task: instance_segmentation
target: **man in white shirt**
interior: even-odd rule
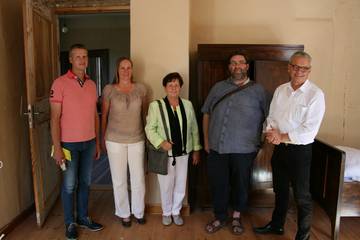
[[[276,145],[271,162],[273,173],[273,186],[275,194],[275,209],[274,209],[271,222],[263,227],[254,228],[255,233],[265,234],[269,233],[276,234],[283,234],[289,198],[289,186],[292,186],[298,210],[298,229],[295,240],[306,240],[310,238],[310,233],[312,209],[312,200],[310,192],[310,172],[312,152],[312,144],[321,124],[325,110],[325,101],[323,91],[308,79],[311,70],[311,56],[305,52],[301,51],[293,54],[290,59],[288,70],[291,81],[287,83],[280,85],[275,91],[270,107],[269,115],[267,119],[266,139],[271,143]]]

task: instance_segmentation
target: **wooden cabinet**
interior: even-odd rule
[[[198,44],[197,59],[198,59],[197,70],[197,79],[190,79],[197,82],[191,82],[191,94],[190,98],[193,103],[199,119],[199,126],[201,130],[201,119],[202,115],[200,110],[212,86],[217,82],[225,79],[229,76],[228,69],[228,58],[233,52],[243,53],[248,56],[250,65],[249,73],[249,77],[264,86],[268,93],[272,95],[277,86],[290,80],[287,71],[287,65],[290,57],[293,53],[304,49],[304,45],[278,45],[272,44],[268,45],[248,44]],[[250,200],[250,205],[263,206],[271,205],[273,201],[271,197],[258,197],[263,193],[271,193],[272,181],[272,176],[270,162],[273,146],[269,144],[265,144],[255,160],[252,176],[251,196],[253,196]],[[189,185],[190,194],[189,199],[191,206],[207,207],[211,206],[211,201],[206,173],[206,154],[203,152],[201,165],[196,169],[190,169],[190,187]]]

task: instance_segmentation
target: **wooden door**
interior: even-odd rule
[[[60,171],[55,162],[50,156],[51,143],[50,128],[50,118],[49,95],[51,84],[58,72],[57,55],[57,29],[54,16],[51,10],[42,4],[42,1],[30,0],[25,0],[23,5],[24,37],[26,76],[27,98],[28,105],[27,112],[29,123],[30,140],[34,194],[36,210],[36,217],[38,226],[42,226],[48,214],[55,202],[59,194],[60,182],[61,182]]]
[[[190,84],[197,88],[190,91],[195,94],[189,97],[194,103],[198,116],[201,116],[200,109],[204,102],[212,86],[217,82],[223,80],[229,76],[227,59],[229,55],[235,52],[242,53],[247,55],[250,63],[249,74],[249,78],[261,84],[271,96],[278,85],[289,81],[287,69],[288,60],[294,52],[304,49],[303,45],[277,45],[273,44],[269,45],[245,44],[200,44],[198,47],[198,53],[197,80],[197,84]],[[272,181],[272,175],[270,161],[273,150],[273,146],[266,143],[259,152],[254,164],[252,175],[252,194],[250,194],[255,196],[250,200],[250,204],[254,206],[268,206],[273,204],[273,199],[267,197],[267,193],[271,193]],[[211,200],[208,187],[206,169],[206,155],[203,153],[199,169],[195,172],[198,176],[190,176],[193,182],[191,187],[197,188],[190,191],[197,197],[190,197],[190,199],[198,199],[196,205],[203,207],[211,206]],[[190,174],[193,172],[190,168]],[[201,118],[198,122],[201,123]]]

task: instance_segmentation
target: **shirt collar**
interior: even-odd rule
[[[299,89],[300,91],[305,92],[310,86],[309,80],[307,79],[302,85]]]
[[[227,80],[229,83],[234,84],[233,80],[230,76]],[[249,77],[248,77],[243,84],[244,85],[248,83],[249,81],[250,83],[250,81]]]
[[[289,82],[287,88],[289,93],[300,91],[301,92],[306,92],[306,91],[310,86],[310,81],[307,79],[298,89],[294,91],[294,90],[291,85],[291,82]]]
[[[66,74],[67,77],[71,79],[78,80],[78,76],[74,74],[72,70],[70,68]],[[85,81],[89,79],[90,79],[89,75],[85,74],[84,76],[84,80],[82,81]]]

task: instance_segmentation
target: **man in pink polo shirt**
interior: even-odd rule
[[[67,239],[77,239],[77,235],[76,225],[90,229],[92,231],[97,231],[102,230],[103,226],[91,220],[88,214],[88,202],[89,188],[91,180],[92,163],[93,159],[99,159],[100,153],[100,148],[98,138],[98,132],[99,120],[96,109],[97,97],[95,84],[85,72],[88,65],[88,52],[84,45],[80,44],[74,44],[69,51],[69,60],[72,65],[72,69],[55,80],[52,85],[50,95],[51,117],[51,129],[52,139],[54,146],[54,159],[59,166],[65,166],[63,173],[63,181],[61,194],[64,212],[65,224],[66,228],[65,233]],[[75,222],[74,218],[74,211],[73,203],[74,193],[77,193],[77,218]],[[66,161],[62,148],[69,150],[71,154],[71,161]]]

